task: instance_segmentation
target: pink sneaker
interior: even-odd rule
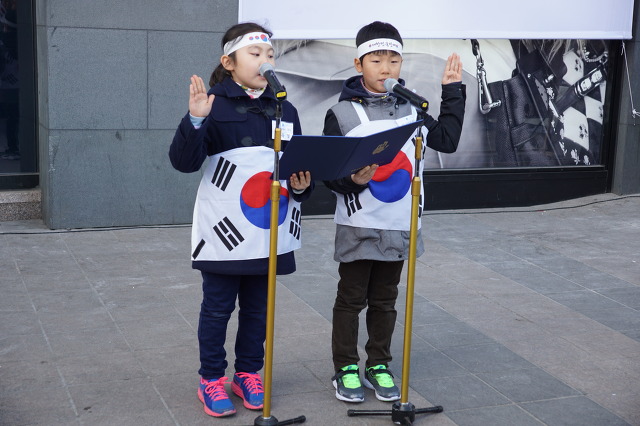
[[[242,398],[246,408],[255,410],[263,408],[264,392],[260,375],[256,373],[249,373],[239,372],[234,374],[233,380],[231,386],[232,391],[238,396]]]
[[[214,380],[206,380],[201,377],[198,392],[198,396],[200,400],[204,405],[204,409],[205,413],[211,416],[219,417],[228,416],[237,412],[225,389],[224,385],[228,378],[226,377],[221,377],[220,379]]]

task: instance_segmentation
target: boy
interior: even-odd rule
[[[408,255],[411,196],[409,189],[413,171],[413,142],[410,138],[392,163],[381,167],[375,164],[366,167],[348,177],[324,183],[338,195],[335,218],[337,224],[334,259],[339,262],[340,279],[333,310],[332,350],[335,373],[332,379],[339,401],[360,402],[365,399],[358,367],[359,358],[357,350],[359,314],[367,305],[366,322],[369,339],[365,347],[367,357],[363,381],[365,386],[374,390],[377,398],[383,401],[396,401],[401,397],[388,366],[391,359],[390,347],[397,314],[395,307],[401,270]],[[396,28],[387,23],[377,21],[362,27],[355,38],[359,56],[353,61],[356,71],[362,74],[346,79],[338,103],[326,112],[324,135],[341,136],[351,133],[369,134],[381,130],[380,125],[391,127],[417,120],[415,109],[407,102],[386,91],[384,81],[389,78],[398,80],[402,63],[402,39]],[[457,54],[452,54],[448,59],[442,81],[442,102],[438,121],[427,114],[424,123],[427,130],[426,145],[433,150],[450,153],[456,151],[461,132],[464,114],[465,88],[462,82],[462,65]],[[418,238],[418,257],[425,251],[420,234]]]

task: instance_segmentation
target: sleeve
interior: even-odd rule
[[[440,114],[436,120],[428,114],[425,123],[428,130],[427,138],[427,146],[437,151],[448,153],[452,153],[456,151],[460,139],[465,112],[466,88],[464,84],[459,83],[452,83],[442,86],[442,100],[440,108]]]
[[[206,129],[208,120],[205,119],[201,126],[197,130],[193,125],[189,114],[186,114],[178,126],[169,150],[169,156],[172,166],[177,170],[186,173],[190,173],[198,171],[204,162],[207,156],[207,147],[205,141]]]
[[[326,187],[340,194],[355,193],[360,193],[369,186],[367,185],[360,185],[354,182],[353,181],[350,176],[349,176],[333,181],[323,181]],[[323,131],[323,135],[330,136],[343,136],[336,116],[332,109],[328,109],[326,116]]]

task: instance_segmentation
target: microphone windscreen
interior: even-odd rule
[[[268,71],[275,71],[273,65],[272,66],[269,62],[265,62],[260,66],[259,71],[260,75],[264,76],[264,74]]]
[[[392,78],[389,78],[385,80],[383,84],[384,87],[387,92],[392,92],[395,85],[399,84],[397,80]]]

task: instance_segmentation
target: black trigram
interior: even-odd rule
[[[347,209],[347,213],[349,217],[353,214],[363,208],[359,200],[359,194],[355,193],[344,194],[344,201]]]
[[[198,256],[205,244],[205,240],[203,239],[202,239],[197,246],[194,251],[192,255],[192,258],[195,260]]]
[[[422,192],[419,197],[419,208],[418,217],[422,217],[423,211],[424,202]]]
[[[241,243],[244,239],[244,238],[237,229],[227,217],[226,217],[215,226],[213,228],[215,232],[220,239],[222,243],[226,246],[229,251],[231,251]]]
[[[227,160],[223,157],[219,158],[211,183],[223,191],[225,191],[229,182],[230,181],[237,166]]]
[[[289,233],[294,236],[298,240],[300,240],[301,232],[301,227],[300,223],[301,219],[301,211],[294,207],[292,210]]]

